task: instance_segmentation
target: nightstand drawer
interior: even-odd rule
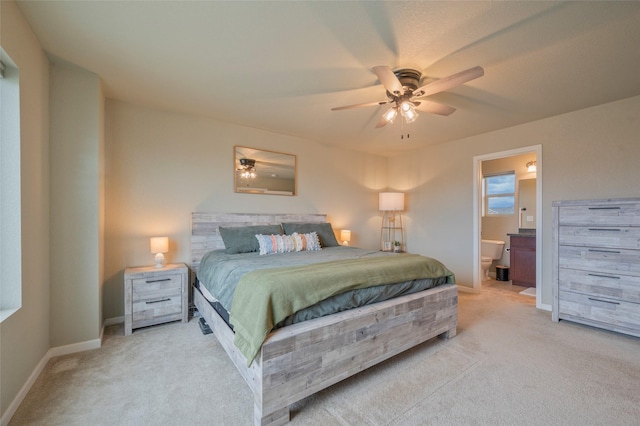
[[[152,277],[146,278],[141,278],[132,280],[133,302],[142,301],[147,301],[176,295],[179,296],[182,290],[182,280],[180,275],[171,275],[157,278]]]
[[[166,297],[162,296],[153,298],[149,300],[141,300],[133,303],[132,311],[133,328],[140,327],[181,319],[182,317],[182,302],[181,293],[170,297]]]

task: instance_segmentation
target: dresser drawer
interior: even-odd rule
[[[560,225],[607,225],[614,226],[631,225],[640,226],[640,203],[616,203],[597,205],[563,206],[559,208],[558,220]]]
[[[582,322],[589,324],[593,321],[594,325],[616,331],[621,331],[636,335],[640,332],[640,304],[632,303],[570,292],[560,291],[559,310],[560,318],[576,320],[586,320]]]
[[[618,249],[565,246],[560,245],[558,249],[558,267],[565,268],[616,274],[636,275],[640,275],[640,250]]]
[[[564,245],[573,245],[602,247],[617,248],[640,249],[640,227],[620,227],[588,226],[561,226],[558,231],[559,244]]]
[[[592,272],[570,269],[560,268],[559,273],[559,287],[560,291],[570,291],[605,298],[625,301],[635,303],[640,303],[640,277],[615,274],[607,274],[599,272]]]

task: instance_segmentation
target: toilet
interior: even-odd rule
[[[486,281],[490,279],[489,274],[489,270],[491,266],[493,261],[501,259],[503,250],[505,245],[505,241],[495,240],[487,240],[481,239],[481,257],[482,277],[482,281]]]

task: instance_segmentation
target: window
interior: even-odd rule
[[[493,175],[488,175],[483,178],[483,194],[484,206],[483,210],[485,216],[489,216],[510,215],[515,213],[515,171]]]
[[[0,201],[0,322],[6,319],[21,307],[22,274],[21,263],[21,207],[20,184],[20,113],[19,90],[19,72],[17,68],[4,51],[0,48]]]

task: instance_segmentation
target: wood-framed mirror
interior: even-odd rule
[[[279,195],[297,195],[296,174],[296,155],[240,146],[234,146],[234,184],[235,192],[240,193]]]
[[[529,179],[522,179],[518,181],[518,197],[519,229],[536,229],[536,216],[537,212],[536,205],[536,178],[531,178]]]

